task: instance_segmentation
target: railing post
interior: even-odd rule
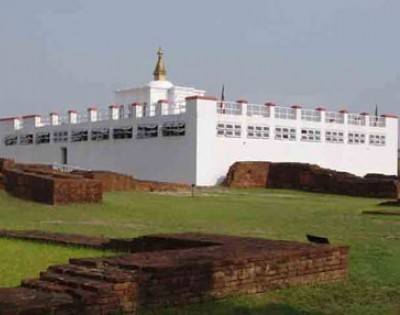
[[[363,112],[359,114],[364,117],[365,125],[367,127],[369,127],[370,123],[370,117],[369,113],[366,112]]]
[[[119,119],[124,119],[125,117],[125,106],[123,105],[119,105],[119,109],[118,113]]]
[[[326,108],[322,107],[317,107],[315,110],[319,112],[320,117],[320,121],[321,123],[325,123],[326,117]]]
[[[131,104],[130,109],[130,118],[139,118],[143,117],[143,104],[138,102],[134,102],[136,103]]]
[[[157,102],[156,109],[156,116],[168,115],[169,114],[168,111],[169,104],[167,100],[160,100]]]
[[[55,126],[60,124],[59,114],[55,112],[51,112],[49,115],[50,123],[51,126]]]
[[[343,114],[343,124],[346,125],[348,124],[348,111],[344,109],[342,110],[340,110],[339,113]]]
[[[76,124],[78,121],[78,112],[75,110],[69,110],[68,113],[68,123],[71,124]]]
[[[276,104],[272,102],[266,102],[268,103],[264,103],[266,104],[264,105],[268,107],[269,115],[269,116],[271,119],[275,119],[275,110]]]
[[[240,99],[235,102],[240,105],[240,111],[241,109],[240,115],[242,116],[244,116],[242,115],[247,116],[247,109],[248,101],[243,99]]]
[[[118,105],[110,105],[109,108],[109,119],[112,120],[117,120],[121,117],[119,116],[120,106]]]
[[[295,110],[295,120],[301,120],[301,114],[302,106],[300,105],[294,104],[296,105],[292,105],[291,108]]]
[[[98,121],[98,113],[97,108],[91,107],[92,108],[88,108],[88,121],[90,122],[94,122]]]

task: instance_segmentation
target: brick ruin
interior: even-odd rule
[[[133,191],[156,192],[186,192],[190,190],[190,186],[187,184],[183,184],[138,180],[131,176],[107,171],[78,171],[72,173],[81,175],[85,178],[97,180],[101,182],[104,192],[119,191]]]
[[[13,196],[24,199],[52,205],[62,205],[74,203],[98,203],[102,201],[103,192],[118,191],[168,191],[177,192],[190,190],[189,185],[136,180],[131,176],[105,171],[77,171],[69,173],[52,170],[51,165],[31,164],[24,164],[16,163],[12,160],[0,159],[0,189],[4,189]]]
[[[118,256],[101,258],[71,259],[70,264],[51,266],[36,279],[23,280],[20,287],[0,289],[0,312],[4,315],[21,315],[48,314],[61,315],[136,314],[138,309],[177,305],[182,305],[214,299],[219,299],[242,294],[255,294],[283,288],[342,280],[346,278],[348,265],[348,247],[341,246],[321,245],[253,238],[187,233],[182,234],[145,236],[132,239],[107,239],[92,237],[80,239],[76,236],[58,234],[53,237],[50,233],[36,232],[9,232],[1,231],[2,235],[22,238],[58,242],[62,244],[87,245],[95,248],[126,250],[130,252]]]
[[[4,189],[13,195],[17,197],[53,205],[76,203],[94,203],[101,202],[103,192],[118,191],[173,192],[188,192],[192,188],[187,184],[178,184],[138,180],[131,176],[107,171],[76,171],[69,173],[54,171],[50,165],[32,164],[22,164],[16,163],[12,160],[0,159],[0,189]],[[400,199],[400,185],[396,176],[387,176],[379,174],[369,174],[364,177],[359,177],[349,173],[330,170],[322,168],[316,165],[299,163],[245,162],[236,162],[231,166],[223,183],[226,187],[254,187],[304,190],[311,192],[329,193],[356,196]]]
[[[15,169],[11,169],[7,170],[3,173],[6,179],[5,184],[5,188],[7,192],[16,197],[42,203],[53,205],[60,205],[74,203],[98,203],[102,201],[103,192],[101,182],[96,180],[88,179],[76,175],[49,170],[37,170],[28,168],[23,170]]]
[[[372,197],[398,199],[400,190],[400,186],[397,177],[374,174],[370,174],[363,177],[359,177],[349,173],[335,171],[322,168],[316,165],[299,163],[247,162],[236,162],[231,166],[223,184],[229,187],[250,187],[292,189],[307,191],[311,192],[328,193],[355,196]]]

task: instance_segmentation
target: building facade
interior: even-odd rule
[[[141,88],[119,90],[115,92],[116,105],[112,105],[104,112],[92,107],[83,114],[71,109],[65,117],[53,112],[47,117],[36,115],[0,119],[0,156],[28,163],[52,163],[96,170],[109,170],[133,175],[139,179],[194,184],[204,186],[214,185],[222,181],[230,165],[237,161],[301,162],[317,164],[323,167],[355,174],[379,173],[389,175],[397,175],[398,121],[397,116],[389,115],[373,116],[366,113],[355,114],[346,111],[332,112],[321,107],[314,109],[304,109],[300,106],[280,107],[272,103],[252,104],[244,100],[228,102],[205,96],[205,91],[192,88],[175,86],[166,80],[166,72],[161,50],[159,54],[153,81]]]

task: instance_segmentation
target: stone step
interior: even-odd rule
[[[104,268],[106,265],[101,258],[71,258],[70,260],[69,258],[69,263],[73,265],[83,266],[91,268]]]
[[[85,278],[93,280],[104,281],[112,283],[122,283],[135,281],[137,272],[133,271],[128,271],[122,270],[116,267],[90,268],[85,266],[69,264],[70,265],[57,265],[49,267],[48,271],[53,273]]]
[[[59,284],[70,287],[74,289],[79,289],[96,293],[97,294],[109,294],[114,290],[114,285],[110,283],[103,281],[95,280],[87,278],[68,275],[66,274],[56,273],[49,271],[40,273],[40,280]]]
[[[41,315],[45,314],[66,315],[77,315],[82,314],[81,303],[77,303],[69,294],[50,292],[46,292],[34,289],[21,287],[17,288],[4,288],[0,289],[0,303],[1,307],[0,314],[9,315]]]
[[[21,285],[22,287],[40,291],[43,292],[53,293],[68,294],[73,298],[79,301],[87,303],[93,303],[97,297],[96,293],[85,290],[82,290],[77,288],[73,288],[69,286],[53,282],[43,280],[35,279],[28,279],[22,281]]]

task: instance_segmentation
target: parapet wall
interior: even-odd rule
[[[322,168],[316,165],[299,163],[282,163],[260,162],[236,162],[230,168],[223,184],[230,187],[255,187],[304,190],[305,191],[369,197],[397,198],[400,190],[399,182],[395,178],[387,176],[370,175],[363,178],[344,172],[338,172],[331,170]]]

